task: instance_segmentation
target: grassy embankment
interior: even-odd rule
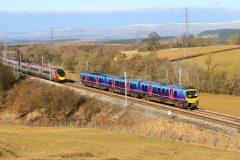
[[[189,159],[202,160],[210,160],[214,159],[221,160],[235,160],[239,159],[240,153],[236,152],[232,152],[194,145],[152,138],[144,138],[136,136],[125,135],[117,133],[112,133],[99,129],[85,129],[63,128],[53,128],[35,127],[33,128],[21,126],[0,125],[0,136],[1,134],[0,143],[0,158],[7,159],[75,159],[95,159],[110,160],[149,159],[155,160],[160,159],[172,159],[185,160]]]

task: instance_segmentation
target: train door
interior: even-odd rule
[[[127,81],[127,91],[130,91],[130,83],[131,82]]]
[[[152,84],[149,84],[149,96],[152,96]]]
[[[96,76],[96,84],[99,85],[99,76]]]
[[[170,93],[169,98],[172,102],[173,100],[173,88],[171,86],[170,90]]]
[[[88,83],[88,76],[87,75],[83,75],[85,76],[85,82]]]
[[[115,86],[115,81],[113,77],[112,79],[112,87],[114,90]]]

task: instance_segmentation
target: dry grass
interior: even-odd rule
[[[66,70],[65,69],[66,74],[66,78],[69,79],[77,81],[80,81],[80,73],[75,72],[75,73],[70,72]],[[63,66],[62,68],[64,68]]]
[[[145,160],[154,159],[174,159],[183,160],[191,159],[200,160],[210,160],[214,159],[223,160],[235,160],[239,159],[240,153],[238,152],[232,152],[214,149],[200,146],[165,140],[150,138],[145,138],[108,132],[103,130],[95,129],[85,129],[63,128],[42,128],[37,127],[33,128],[18,126],[0,125],[0,143],[4,138],[8,143],[19,147],[18,153],[19,157],[6,156],[2,158],[11,159],[77,159],[91,159],[112,160],[147,159]]]
[[[210,94],[202,93],[201,93],[200,96],[200,108],[202,108],[210,110],[227,114],[238,116],[240,116],[240,97],[238,96],[219,95]]]
[[[217,66],[216,69],[217,72],[223,71],[227,72],[230,76],[231,77],[235,75],[240,73],[239,69],[240,67],[240,62],[239,64],[240,56],[240,49],[235,49],[237,50],[226,51],[218,53],[213,54],[211,55],[212,61],[213,64]],[[205,69],[206,69],[206,60],[209,59],[209,56],[207,55],[203,56],[202,56],[185,60],[180,62],[188,64],[193,65],[197,64],[199,66]]]
[[[223,45],[219,46],[215,46],[201,47],[197,47],[189,48],[185,49],[185,54],[186,58],[188,56],[199,54],[208,54],[212,52],[222,51],[223,50],[230,49],[238,47],[240,47],[239,45]],[[176,48],[172,48],[174,49],[169,49],[157,51],[157,54],[159,58],[165,58],[169,60],[175,59],[178,58],[184,57],[184,50],[182,49]],[[138,54],[145,55],[149,54],[151,52],[139,52],[136,50],[132,51],[125,51],[121,52],[124,53],[130,58],[134,55]]]

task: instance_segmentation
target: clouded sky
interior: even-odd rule
[[[0,0],[0,19],[1,23],[0,28],[0,32],[21,32],[50,30],[48,29],[53,28],[59,29],[70,28],[102,27],[126,26],[127,25],[140,24],[183,23],[184,21],[184,8],[190,8],[191,22],[194,23],[225,22],[240,20],[240,1],[236,0],[164,0],[166,1],[160,0]]]

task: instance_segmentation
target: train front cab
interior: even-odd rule
[[[66,76],[64,70],[57,68],[59,69],[55,69],[55,77],[57,82],[65,82],[66,80]]]
[[[193,109],[197,109],[197,108],[199,104],[199,98],[198,91],[195,89],[189,89],[185,90],[185,98],[186,102],[187,102],[185,107],[188,108]]]

